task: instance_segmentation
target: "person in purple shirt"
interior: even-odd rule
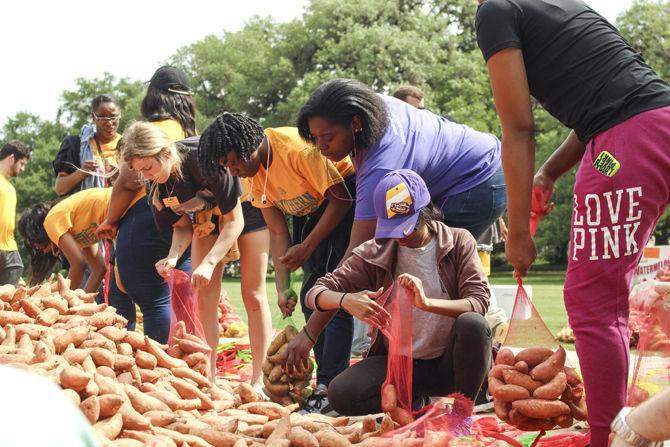
[[[374,237],[377,218],[374,210],[372,197],[375,188],[387,173],[400,169],[409,169],[419,174],[426,183],[432,202],[444,215],[443,222],[451,227],[467,229],[476,239],[500,217],[506,208],[506,188],[500,156],[501,143],[495,136],[473,130],[467,126],[450,121],[427,110],[420,110],[398,99],[378,94],[361,82],[348,79],[337,79],[325,83],[315,90],[299,113],[297,123],[298,130],[304,139],[313,143],[325,157],[333,161],[339,161],[350,155],[354,163],[357,179],[355,217],[351,232],[350,242],[343,260],[360,244]],[[309,339],[301,333],[289,345],[288,361],[306,357],[312,347]],[[307,323],[307,330],[314,337],[318,336],[332,316],[333,312],[314,312]]]
[[[502,214],[506,206],[506,189],[500,156],[501,143],[495,136],[473,130],[467,126],[450,121],[427,110],[421,110],[395,98],[378,94],[361,82],[348,79],[337,79],[323,84],[314,91],[298,115],[298,129],[303,138],[315,144],[322,154],[331,160],[338,161],[351,154],[356,169],[357,181],[355,221],[351,236],[350,249],[373,237],[376,219],[371,199],[374,189],[384,175],[398,169],[409,169],[418,173],[426,183],[433,203],[442,211],[446,225],[468,229],[476,239]]]

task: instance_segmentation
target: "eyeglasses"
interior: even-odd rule
[[[102,122],[110,122],[115,123],[119,122],[120,118],[120,115],[105,117],[97,116],[94,112],[92,115],[94,119],[94,120]]]

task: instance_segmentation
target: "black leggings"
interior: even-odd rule
[[[446,350],[442,356],[428,360],[413,360],[413,396],[444,396],[454,392],[462,393],[474,401],[480,389],[491,363],[491,331],[483,316],[472,311],[458,316],[449,334]],[[353,416],[377,413],[381,412],[381,386],[386,379],[388,355],[377,355],[365,359],[347,369],[336,377],[330,384],[328,391],[329,402],[335,411],[342,415]]]

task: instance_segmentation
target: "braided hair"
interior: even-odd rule
[[[193,97],[189,95],[164,91],[149,85],[146,95],[143,99],[141,105],[141,113],[143,118],[150,122],[174,119],[180,123],[187,137],[196,136],[195,117],[195,103]]]
[[[264,137],[263,129],[258,122],[241,114],[225,112],[217,116],[214,120],[204,131],[199,139],[198,157],[200,168],[205,176],[212,177],[218,173],[218,160],[222,157],[226,157],[229,152],[234,151],[239,159],[246,161],[250,159],[252,153],[257,150]]]
[[[31,260],[28,278],[30,284],[36,284],[45,280],[48,275],[52,272],[58,260],[56,256],[51,253],[43,253],[42,248],[48,246],[51,242],[44,227],[44,222],[47,215],[53,206],[53,202],[43,202],[28,208],[23,212],[18,222],[18,230],[23,240]]]

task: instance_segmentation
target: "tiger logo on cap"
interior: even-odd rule
[[[403,215],[411,213],[411,208],[413,201],[406,184],[403,181],[386,191],[386,200],[387,218],[391,218],[396,215]]]

